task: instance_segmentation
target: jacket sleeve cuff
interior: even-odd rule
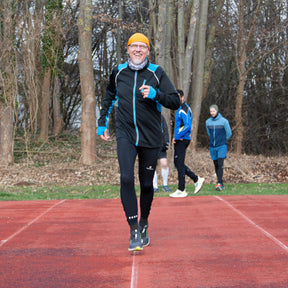
[[[99,136],[102,135],[104,135],[104,132],[107,128],[104,126],[99,126],[97,130]]]

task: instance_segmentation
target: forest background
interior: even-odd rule
[[[43,170],[51,178],[56,167],[56,159],[61,166],[71,158],[67,146],[56,153],[48,152],[49,147],[55,152],[54,142],[70,132],[72,143],[76,133],[80,135],[79,150],[72,158],[77,161],[77,169],[74,162],[69,164],[74,173],[87,169],[85,165],[91,165],[98,175],[106,164],[112,171],[115,164],[115,145],[109,161],[103,161],[102,156],[111,154],[98,149],[104,146],[96,134],[98,115],[112,68],[119,63],[127,61],[126,47],[128,38],[135,32],[141,32],[148,36],[151,46],[150,61],[160,65],[164,68],[176,87],[182,89],[194,115],[190,152],[194,161],[206,171],[205,164],[209,166],[208,137],[205,128],[205,121],[209,116],[209,105],[217,103],[223,116],[229,120],[233,135],[228,145],[234,169],[246,181],[258,178],[266,172],[278,170],[282,182],[287,182],[288,118],[287,92],[288,88],[287,50],[288,38],[288,1],[270,0],[261,1],[227,0],[169,0],[165,1],[91,0],[70,1],[48,0],[8,0],[0,2],[0,159],[3,178],[2,184],[25,171],[39,166],[39,158],[43,159],[41,166],[48,165],[50,154],[59,155],[52,160],[51,175]],[[163,113],[169,124],[172,139],[174,113],[164,109]],[[248,156],[256,166],[265,158],[265,166],[255,173],[251,171],[251,162],[247,161]],[[109,126],[110,135],[114,135],[114,125],[115,109],[113,109]],[[245,165],[239,165],[244,158]],[[22,171],[15,173],[17,167]]]

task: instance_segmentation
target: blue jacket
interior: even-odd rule
[[[177,111],[175,117],[174,140],[184,139],[187,140],[191,140],[190,133],[191,135],[191,129],[193,117],[193,114],[191,109],[188,104],[184,102]]]
[[[210,117],[210,118],[206,120],[206,126],[207,132],[209,136],[209,147],[217,147],[223,145],[227,145],[227,140],[232,136],[232,132],[229,123],[229,121],[223,117],[219,112],[216,118]]]

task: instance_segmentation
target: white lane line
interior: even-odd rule
[[[137,287],[138,275],[138,265],[136,263],[136,258],[137,252],[133,252],[133,261],[132,268],[131,279],[131,283],[130,288],[135,288]]]
[[[33,220],[31,221],[20,229],[6,239],[5,240],[1,240],[0,244],[0,248],[2,246],[9,241],[19,234],[27,228],[37,221],[43,216],[46,214],[55,207],[61,204],[67,200],[65,199],[56,203],[49,208]]]
[[[247,221],[258,229],[266,236],[273,241],[288,253],[288,246],[287,246],[279,240],[264,229],[259,226],[259,225],[254,222],[231,204],[222,198],[218,196],[213,196],[215,197],[219,200],[223,202],[228,206],[242,217]]]

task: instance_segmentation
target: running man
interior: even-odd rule
[[[135,33],[129,39],[127,45],[127,50],[129,57],[128,62],[119,65],[113,68],[106,91],[98,123],[98,134],[103,140],[107,141],[109,137],[107,129],[107,119],[115,101],[117,101],[116,120],[116,130],[117,150],[118,160],[120,168],[120,192],[121,200],[130,229],[130,242],[128,250],[133,251],[142,250],[144,246],[148,246],[150,242],[148,234],[148,216],[149,216],[154,194],[153,187],[153,178],[161,145],[161,109],[162,105],[167,108],[177,110],[180,105],[179,97],[175,88],[165,72],[160,66],[150,63],[148,59],[150,48],[150,44],[148,38],[144,35],[140,33]],[[138,206],[134,180],[134,168],[137,155],[138,156],[140,189],[140,219],[138,224]]]

